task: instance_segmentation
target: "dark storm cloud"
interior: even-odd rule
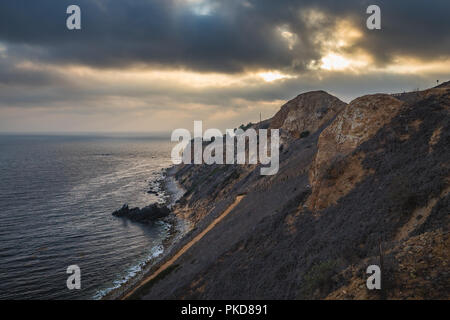
[[[364,35],[352,49],[361,48],[369,50],[379,64],[387,63],[396,55],[408,55],[426,59],[450,55],[450,18],[450,0],[423,1],[419,0],[377,1],[310,1],[279,0],[215,1],[191,2],[179,0],[69,0],[42,0],[36,1],[16,0],[0,2],[0,42],[6,43],[8,54],[30,60],[47,61],[60,64],[69,63],[83,64],[98,67],[120,67],[140,63],[162,67],[182,67],[200,71],[235,72],[255,68],[287,69],[294,68],[300,71],[313,59],[321,58],[319,49],[314,41],[317,32],[325,30],[332,35],[334,21],[338,18],[352,19]],[[370,31],[365,28],[366,15],[365,10],[369,4],[379,4],[382,12],[382,31]],[[70,31],[65,28],[66,9],[69,4],[78,4],[82,10],[82,31]],[[326,13],[327,20],[314,27],[306,24],[298,14],[306,11],[310,7]],[[291,51],[277,31],[278,26],[285,26],[301,39]]]
[[[29,58],[46,59],[52,62],[69,62],[101,67],[113,67],[139,63],[166,65],[171,67],[184,66],[200,70],[239,71],[245,66],[269,64],[280,67],[289,63],[291,58],[286,51],[278,49],[283,46],[282,40],[274,37],[274,32],[269,25],[258,24],[258,28],[250,22],[237,21],[225,11],[212,15],[196,15],[170,0],[146,1],[129,0],[125,1],[76,1],[82,10],[82,31],[68,31],[65,26],[65,8],[74,1],[59,1],[43,0],[34,2],[18,0],[0,4],[0,39],[9,43],[22,44],[27,47],[16,46],[17,50],[10,54],[22,54],[26,50]]]
[[[388,62],[396,55],[404,56],[403,55],[426,59],[434,59],[442,57],[448,57],[450,54],[450,22],[449,16],[450,12],[450,1],[444,0],[435,0],[429,1],[414,0],[410,1],[378,1],[381,8],[382,16],[382,30],[379,32],[374,32],[364,29],[364,36],[357,45],[369,50],[380,63]]]

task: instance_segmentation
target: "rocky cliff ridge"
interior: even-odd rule
[[[175,212],[191,220],[195,226],[186,240],[192,239],[240,195],[246,195],[227,217],[177,260],[176,266],[165,278],[139,294],[140,298],[162,299],[166,298],[213,299],[425,299],[450,297],[449,256],[450,160],[450,89],[448,84],[411,94],[393,95],[380,94],[364,96],[346,104],[322,91],[303,94],[286,104],[268,123],[271,128],[281,128],[285,133],[285,141],[280,152],[280,171],[274,176],[260,176],[258,166],[202,165],[179,166],[176,178],[188,191],[175,207]],[[383,257],[383,291],[368,291],[365,285],[367,265],[380,263]]]

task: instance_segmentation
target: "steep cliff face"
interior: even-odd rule
[[[212,209],[218,201],[225,199],[236,190],[235,185],[240,187],[243,181],[247,185],[254,180],[259,185],[269,187],[278,176],[273,177],[269,176],[262,180],[259,174],[259,166],[251,165],[229,165],[225,166],[215,165],[210,166],[186,165],[181,167],[176,176],[185,186],[188,192],[181,202],[183,206],[179,213],[195,224],[202,220]],[[337,98],[323,91],[314,91],[301,94],[288,102],[272,118],[253,125],[255,129],[261,128],[280,129],[280,143],[283,149],[281,159],[288,157],[291,144],[310,135],[316,136],[322,130],[348,105]],[[308,169],[300,167],[302,172]]]
[[[379,243],[385,245],[385,286],[384,297],[425,299],[448,298],[450,283],[448,279],[448,266],[450,238],[448,234],[450,205],[450,168],[449,135],[450,87],[445,84],[437,88],[406,94],[393,98],[380,95],[359,98],[352,102],[319,137],[318,148],[310,173],[313,192],[307,202],[309,209],[318,214],[335,213],[350,210],[365,211],[372,214],[366,218],[378,222],[380,238]],[[364,267],[380,259],[370,255],[351,265],[335,275],[335,279],[344,278],[347,282],[329,294],[327,299],[366,299],[380,296],[368,291],[362,282]],[[364,129],[360,131],[361,121],[351,116],[353,109],[359,109],[361,100],[366,114],[360,118],[365,120]],[[357,208],[350,203],[357,200],[363,208]],[[373,233],[360,232],[369,238]],[[384,109],[387,113],[378,113]],[[372,103],[372,108],[366,102]]]
[[[369,172],[363,169],[361,165],[364,154],[360,153],[344,161],[346,157],[362,143],[368,140],[381,128],[391,121],[400,111],[404,103],[394,97],[383,94],[377,94],[360,97],[350,103],[320,135],[318,143],[318,150],[310,172],[310,178],[312,189],[312,194],[308,200],[308,204],[311,210],[323,209],[334,203],[348,192]]]
[[[295,138],[299,138],[302,134],[309,134],[316,131],[330,120],[346,106],[346,104],[337,98],[323,91],[314,91],[302,94],[291,100],[281,107],[280,111],[273,117],[270,124],[270,128],[277,128],[282,129]]]
[[[246,195],[226,217],[176,261],[176,268],[142,294],[142,298],[241,299],[368,299],[384,297],[393,299],[436,298],[450,298],[449,251],[450,171],[450,89],[447,85],[406,96],[372,95],[358,98],[346,106],[322,92],[301,95],[286,105],[271,121],[270,127],[286,130],[290,140],[280,152],[280,170],[275,176],[259,176],[259,166],[184,166],[179,168],[177,178],[189,190],[176,207],[177,212],[192,217],[195,227],[188,238],[194,237],[241,195]],[[383,253],[383,292],[366,289],[367,265],[380,264],[380,245]],[[313,114],[322,107],[318,100],[336,105],[321,118]],[[303,130],[310,130],[310,136],[301,136]],[[307,100],[317,102],[312,106],[305,104]]]

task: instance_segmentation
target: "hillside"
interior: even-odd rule
[[[281,128],[280,169],[275,176],[260,176],[258,165],[179,165],[175,177],[188,191],[175,207],[175,213],[191,221],[194,227],[179,247],[195,237],[234,202],[233,210],[173,263],[160,278],[139,289],[131,298],[161,299],[411,299],[450,298],[449,241],[450,140],[450,87],[448,83],[425,91],[396,95],[376,94],[357,98],[348,105],[323,91],[305,93],[286,103],[273,118],[254,127]],[[383,260],[383,291],[366,290],[366,267],[371,264],[380,264],[380,246]],[[240,195],[245,195],[238,203],[234,200]]]

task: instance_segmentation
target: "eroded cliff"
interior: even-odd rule
[[[259,166],[217,165],[179,166],[177,177],[188,191],[176,207],[176,212],[192,221],[195,227],[184,241],[191,239],[202,230],[240,195],[246,194],[230,213],[175,262],[176,266],[159,281],[134,297],[158,299],[168,298],[237,299],[305,299],[336,298],[341,299],[402,298],[449,298],[450,286],[448,270],[450,157],[450,89],[448,84],[433,89],[395,96],[382,94],[364,96],[353,101],[348,105],[322,91],[303,94],[288,103],[271,119],[264,122],[272,128],[281,128],[285,134],[280,153],[280,171],[274,176],[259,176]],[[380,263],[380,246],[383,259],[383,291],[368,291],[365,285],[367,265]]]

